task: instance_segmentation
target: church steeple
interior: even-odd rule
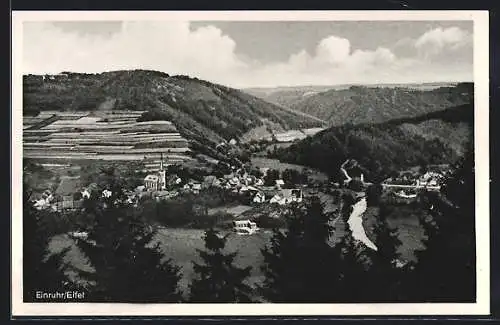
[[[159,187],[162,191],[163,190],[166,188],[166,171],[164,170],[163,161],[163,154],[161,151],[160,169],[158,173],[159,179]]]

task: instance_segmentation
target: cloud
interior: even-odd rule
[[[472,36],[467,32],[457,27],[450,27],[445,29],[441,28],[437,28],[429,31],[425,33],[421,36],[415,41],[415,47],[418,49],[430,49],[435,51],[439,51],[445,48],[449,48],[455,50],[465,46],[470,45],[472,40]]]
[[[439,63],[447,62],[451,60],[468,62],[472,63],[473,45],[473,38],[471,33],[456,27],[443,28],[439,27],[426,32],[419,37],[415,39],[406,38],[399,41],[393,47],[394,52],[403,57],[416,57],[422,60]]]
[[[211,26],[199,28],[191,32],[188,22],[124,22],[121,30],[110,37],[72,33],[65,32],[49,23],[28,23],[24,25],[25,35],[23,47],[24,67],[26,72],[41,73],[47,72],[54,73],[65,71],[97,72],[121,69],[143,68],[160,70],[175,74],[190,74],[206,78],[212,78],[217,74],[223,75],[246,66],[235,54],[236,43],[229,37],[222,34],[221,30]]]
[[[322,62],[333,64],[340,64],[346,61],[349,57],[351,48],[349,40],[335,36],[329,36],[329,37],[322,39],[319,43],[316,49],[316,59]]]
[[[152,69],[174,74],[185,74],[236,87],[278,86],[283,85],[362,83],[390,83],[469,79],[472,75],[472,36],[467,32],[456,27],[433,29],[414,39],[406,38],[391,46],[372,49],[354,49],[348,39],[333,34],[321,39],[310,53],[304,49],[290,55],[288,59],[281,62],[261,63],[237,53],[235,41],[220,29],[210,25],[193,29],[188,22],[139,21],[141,22],[123,22],[121,30],[110,35],[83,34],[65,31],[49,23],[24,23],[23,62],[25,73],[57,73],[63,71],[98,72],[122,69]]]

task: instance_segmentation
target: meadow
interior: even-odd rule
[[[157,239],[160,243],[160,247],[165,254],[165,259],[171,258],[176,265],[180,266],[183,276],[180,282],[180,287],[185,293],[188,288],[188,286],[194,275],[192,261],[201,262],[197,250],[204,250],[203,230],[195,229],[163,228],[158,230]],[[272,235],[271,230],[261,230],[257,234],[250,236],[240,236],[228,231],[222,231],[221,234],[228,234],[226,248],[226,252],[238,252],[235,262],[236,266],[243,267],[252,266],[251,276],[248,280],[249,285],[255,285],[263,282],[263,277],[260,266],[264,260],[260,251],[269,241]],[[93,271],[86,259],[75,245],[74,241],[65,234],[61,234],[53,237],[49,245],[49,252],[56,253],[70,246],[70,248],[64,260],[75,268],[87,271]],[[71,279],[79,279],[76,270],[69,273]]]

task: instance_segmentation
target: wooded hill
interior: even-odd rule
[[[453,164],[462,156],[473,140],[473,129],[474,109],[472,104],[466,104],[411,118],[394,119],[387,122],[376,124],[365,123],[356,125],[348,124],[337,127],[332,127],[292,145],[288,148],[276,150],[274,156],[284,161],[316,168],[334,177],[338,175],[340,165],[348,158],[353,158],[369,171],[369,178],[376,181],[388,176],[392,172],[419,165],[438,164]]]
[[[232,88],[185,76],[171,76],[162,72],[142,70],[108,72],[97,74],[63,73],[53,76],[26,75],[23,79],[23,115],[36,115],[39,111],[52,110],[77,111],[108,110],[144,110],[148,111],[140,120],[169,120],[174,123],[184,137],[204,142],[217,143],[239,137],[246,132],[256,127],[264,125],[280,130],[313,127],[318,126],[318,122],[305,116],[294,113]]]
[[[289,103],[289,108],[309,114],[327,122],[330,126],[338,126],[348,123],[354,124],[369,123],[379,123],[398,118],[413,117],[448,108],[465,104],[471,102],[473,95],[473,83],[461,83],[454,86],[448,86],[424,90],[407,87],[376,87],[354,86],[338,90],[334,89],[303,97]]]

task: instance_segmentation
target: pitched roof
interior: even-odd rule
[[[81,183],[79,177],[66,177],[61,179],[60,183],[56,191],[56,194],[61,195],[68,195],[73,194],[79,191],[81,186]]]
[[[151,175],[147,175],[144,180],[145,181],[155,181],[155,182],[159,180],[159,177],[157,175],[149,174]]]

